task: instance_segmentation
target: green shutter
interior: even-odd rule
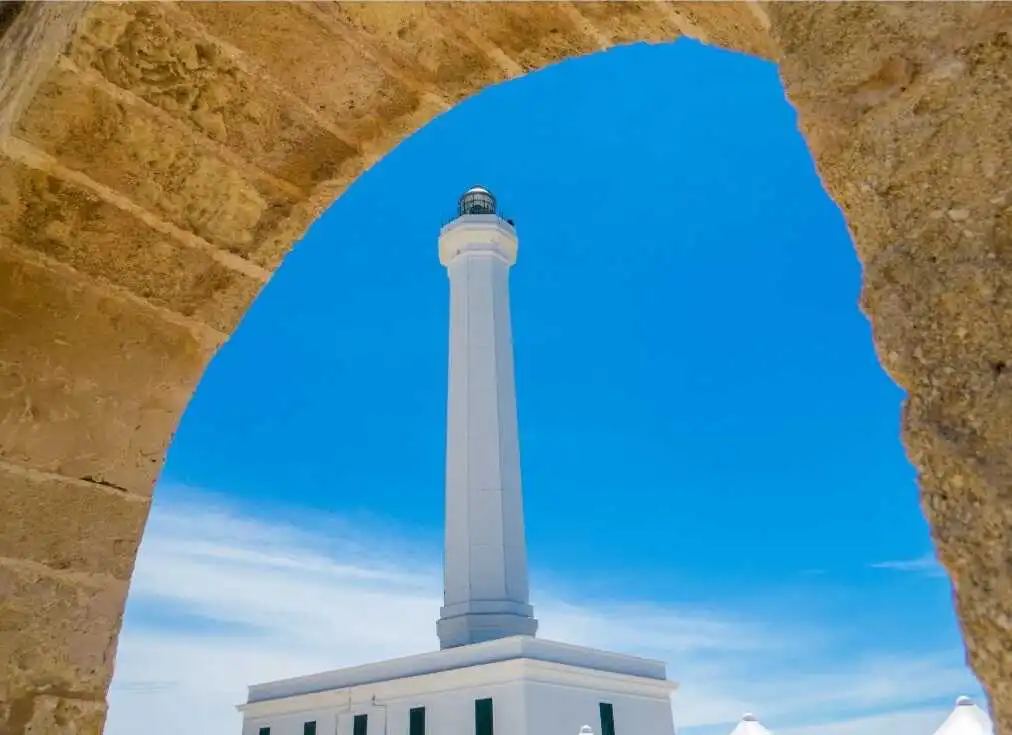
[[[361,714],[359,715],[355,715],[353,722],[353,735],[367,735],[368,725],[368,714]]]
[[[425,715],[425,707],[416,707],[409,710],[409,735],[425,735],[426,726]]]
[[[260,727],[259,730],[259,735],[270,735],[271,730],[269,726],[264,726],[266,727]]]
[[[303,731],[303,735],[317,735],[317,725],[316,721],[308,721],[304,723]]]
[[[615,735],[615,727],[613,705],[610,703],[600,702],[599,706],[601,725],[601,735]]]
[[[490,698],[475,700],[475,735],[494,735],[493,730],[493,700]]]

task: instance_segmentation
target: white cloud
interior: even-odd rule
[[[948,715],[950,710],[946,708],[922,708],[870,716],[860,717],[796,728],[790,728],[778,731],[777,735],[904,735],[908,733],[920,733],[924,735],[932,735]]]
[[[932,552],[913,559],[878,562],[870,565],[873,568],[903,572],[923,574],[930,576],[945,576],[945,570],[937,560]]]
[[[428,650],[436,644],[434,619],[440,604],[441,579],[437,547],[397,530],[357,526],[344,519],[300,519],[298,524],[252,518],[201,496],[184,497],[163,488],[147,529],[132,586],[112,690],[107,735],[175,735],[225,735],[239,732],[240,720],[232,705],[245,700],[246,685]],[[850,735],[851,723],[895,720],[887,735],[930,735],[933,728],[920,726],[937,711],[910,709],[978,689],[958,655],[901,655],[884,651],[863,657],[826,658],[832,633],[800,620],[761,620],[734,609],[704,609],[643,601],[599,601],[577,604],[560,598],[558,590],[535,590],[534,601],[544,637],[668,660],[670,675],[682,683],[673,703],[683,735],[729,731],[742,712],[753,711],[784,735]],[[820,720],[833,720],[816,728],[783,729]],[[875,711],[880,719],[860,716]],[[886,730],[859,730],[864,735]]]

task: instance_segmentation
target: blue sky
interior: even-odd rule
[[[980,694],[965,666],[947,581],[934,564],[912,469],[899,442],[900,389],[882,372],[873,351],[870,326],[859,310],[860,268],[841,213],[824,192],[772,64],[681,40],[664,46],[635,46],[564,63],[484,92],[451,110],[408,139],[357,181],[321,218],[293,251],[206,373],[171,447],[133,587],[113,690],[109,735],[131,732],[131,713],[191,701],[190,732],[200,735],[239,725],[232,709],[250,679],[294,674],[434,647],[438,609],[447,354],[447,280],[436,254],[436,236],[461,191],[477,183],[491,188],[517,225],[522,244],[512,276],[512,302],[525,499],[534,606],[551,637],[663,657],[683,687],[673,701],[683,735],[725,734],[747,705],[779,733],[929,735],[959,693]],[[372,645],[359,647],[361,617],[333,627],[337,608],[367,606],[372,621],[385,619],[377,605],[413,610],[410,632],[375,629]],[[233,682],[223,689],[172,679],[170,659],[188,646],[209,660],[198,668]],[[806,705],[788,689],[808,690]],[[304,639],[315,625],[321,640]]]

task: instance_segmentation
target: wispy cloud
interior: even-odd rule
[[[777,735],[902,735],[906,733],[921,733],[931,735],[948,715],[951,708],[935,707],[925,707],[911,710],[904,710],[869,716],[857,717],[778,731]]]
[[[945,570],[932,553],[928,553],[922,556],[905,560],[886,561],[874,563],[870,565],[872,568],[912,573],[922,574],[930,576],[945,576]]]
[[[238,733],[240,721],[232,706],[245,698],[247,684],[430,650],[436,645],[434,618],[440,602],[439,548],[398,531],[351,523],[346,519],[299,519],[297,523],[255,518],[201,496],[163,492],[149,523],[137,565],[111,693],[107,735],[167,735],[183,731],[196,735]],[[884,650],[843,657],[832,644],[834,632],[809,620],[757,618],[746,609],[681,605],[638,600],[599,600],[577,603],[579,590],[536,589],[534,599],[544,637],[668,660],[670,675],[682,684],[673,701],[676,719],[684,735],[725,734],[744,711],[754,711],[784,735],[886,735],[929,735],[944,716],[937,702],[979,690],[955,652],[900,652]],[[878,728],[870,712],[896,726]],[[873,722],[866,730],[846,728],[860,721]],[[817,730],[790,727],[820,722]]]

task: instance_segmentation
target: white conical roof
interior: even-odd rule
[[[732,731],[731,735],[772,735],[771,731],[766,728],[761,724],[757,720],[752,714],[745,714],[734,730]]]
[[[975,704],[968,697],[961,697],[957,700],[955,708],[934,735],[993,735],[993,726],[986,712]]]

